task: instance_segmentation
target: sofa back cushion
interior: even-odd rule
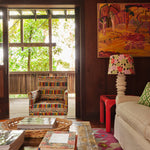
[[[64,99],[64,93],[66,89],[67,91],[67,77],[61,76],[56,77],[58,76],[51,77],[47,76],[42,76],[38,78],[38,89],[40,90],[41,96],[41,100],[48,100],[59,101],[63,101]]]
[[[143,105],[148,106],[150,107],[150,83],[149,81],[146,85],[142,94],[140,97],[140,99],[138,103]]]

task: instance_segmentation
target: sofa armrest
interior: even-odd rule
[[[133,101],[139,101],[140,97],[138,96],[124,95],[122,95],[118,96],[117,94],[116,99],[116,105],[117,105],[124,102]]]
[[[29,104],[30,107],[32,105],[40,99],[40,90],[36,90],[34,91],[28,92]]]
[[[68,108],[68,90],[65,90],[64,93],[64,107],[67,108]]]

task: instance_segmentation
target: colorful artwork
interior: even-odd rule
[[[98,58],[104,57],[108,57],[113,54],[118,54],[122,53],[129,54],[135,57],[150,57],[150,4],[135,4],[113,3],[98,3],[97,6],[97,41],[98,45],[97,49],[97,54]]]

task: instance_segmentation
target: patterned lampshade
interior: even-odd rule
[[[128,54],[118,54],[116,55],[111,55],[109,61],[108,74],[135,74],[134,65],[132,56],[131,56]]]

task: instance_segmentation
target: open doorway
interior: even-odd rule
[[[28,102],[27,93],[37,89],[37,80],[38,76],[68,76],[68,87],[69,99],[68,118],[75,118],[75,69],[75,10],[73,9],[24,9],[12,9],[8,9],[9,19],[8,26],[9,48],[9,88],[10,118],[24,116],[28,115]]]

